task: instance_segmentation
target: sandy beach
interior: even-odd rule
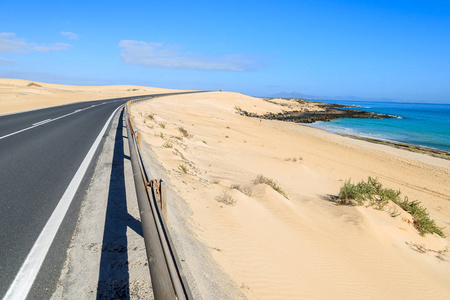
[[[170,93],[178,90],[127,85],[103,86],[80,86],[53,84],[15,79],[4,79],[0,78],[0,115],[5,114],[18,112],[71,103],[75,102],[106,99],[121,97],[125,97],[143,95],[155,93]]]
[[[174,216],[184,220],[199,242],[196,247],[206,249],[211,259],[234,282],[234,288],[250,299],[450,299],[450,256],[449,252],[450,218],[450,161],[422,154],[336,135],[298,124],[273,120],[251,118],[238,114],[243,110],[256,114],[279,113],[288,108],[283,100],[269,101],[229,92],[204,93],[164,97],[133,106],[131,110],[139,129],[178,195],[177,200],[187,207],[186,213]],[[360,181],[370,177],[377,177],[385,187],[399,190],[411,200],[419,200],[448,238],[442,238],[435,234],[420,236],[414,226],[410,215],[392,206],[380,211],[370,207],[337,205],[333,200],[345,180]],[[175,236],[176,248],[187,247],[186,241],[178,233],[183,230],[168,218],[169,227]],[[282,194],[265,184],[254,184],[260,174],[276,183]],[[188,268],[197,268],[196,255],[184,256]],[[197,281],[195,290],[205,299],[206,291],[202,290],[202,283]],[[169,198],[169,215],[181,203],[171,203]],[[314,110],[314,104],[308,103],[303,109]],[[221,278],[209,278],[219,286]],[[187,270],[193,274],[199,270]]]

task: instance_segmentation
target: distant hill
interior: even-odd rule
[[[349,95],[345,96],[334,96],[314,95],[306,94],[298,92],[280,92],[269,96],[267,97],[272,98],[298,98],[310,100],[336,100],[359,101],[388,101],[386,102],[398,101],[398,99],[384,98],[363,98]]]
[[[298,92],[281,92],[268,96],[271,98],[293,98],[312,99],[326,99],[318,96],[310,95]]]

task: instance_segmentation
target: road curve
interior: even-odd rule
[[[0,263],[0,298],[4,297],[47,222],[54,211],[85,157],[107,121],[115,110],[131,98],[118,98],[106,100],[83,102],[16,114],[0,116]],[[62,238],[55,240],[37,278],[37,282],[28,298],[39,298],[46,294],[41,291],[53,288],[59,276],[59,268],[62,263],[78,212],[76,208],[80,204],[89,180],[85,178],[75,197],[71,207],[58,233]],[[72,225],[65,224],[70,217]],[[91,165],[97,160],[95,156]]]

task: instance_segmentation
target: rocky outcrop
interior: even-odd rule
[[[259,114],[248,112],[244,110],[239,110],[237,111],[240,115],[262,119],[277,120],[300,123],[313,123],[319,121],[329,122],[331,120],[341,118],[370,118],[375,119],[394,118],[396,117],[383,114],[378,114],[366,111],[343,109],[351,106],[321,103],[319,107],[323,110],[311,111],[306,110],[302,111],[297,110],[291,111],[285,111],[275,114],[276,113]]]

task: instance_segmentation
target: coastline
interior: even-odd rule
[[[263,119],[284,121],[289,122],[294,122],[300,124],[311,124],[317,122],[330,122],[331,120],[348,118],[352,119],[403,119],[394,115],[357,110],[362,106],[356,105],[329,103],[318,101],[313,101],[301,99],[278,99],[274,98],[269,100],[263,99],[264,100],[282,106],[288,106],[287,104],[278,102],[281,100],[299,103],[300,104],[313,103],[317,105],[316,109],[298,110],[284,110],[279,113],[271,113],[259,114],[253,113],[243,110],[238,110],[238,113],[244,116]],[[450,152],[439,149],[392,140],[369,137],[360,135],[348,134],[336,132],[331,132],[323,128],[317,128],[334,134],[378,144],[386,145],[401,149],[419,153],[427,154],[431,156],[450,160]],[[347,109],[352,107],[352,111]]]
[[[404,143],[394,141],[390,141],[379,139],[372,138],[361,136],[347,134],[337,133],[333,133],[341,136],[359,140],[361,140],[377,144],[385,145],[408,151],[426,154],[435,157],[443,159],[450,160],[450,153],[442,150],[435,149]],[[320,129],[323,130],[325,129]]]

